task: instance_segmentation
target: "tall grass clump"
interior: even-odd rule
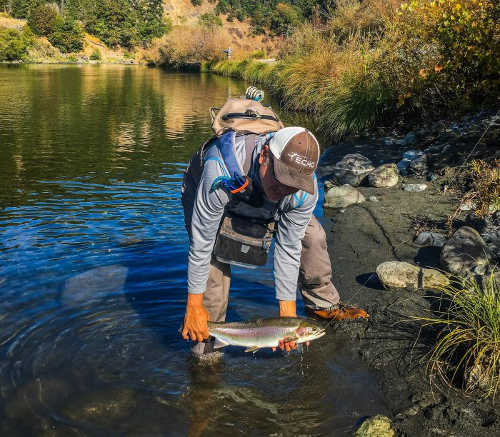
[[[454,277],[448,286],[442,288],[438,311],[435,316],[418,318],[426,325],[436,326],[439,330],[435,344],[430,354],[428,367],[431,377],[437,376],[450,385],[462,387],[467,393],[479,388],[485,396],[495,397],[500,380],[500,292],[499,286],[495,279],[495,274],[499,272],[495,268],[490,275],[478,280],[472,276],[462,277]]]

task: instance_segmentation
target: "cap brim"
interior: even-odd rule
[[[310,174],[305,174],[298,171],[286,165],[274,156],[273,163],[275,176],[278,181],[283,184],[301,190],[308,192],[310,194],[314,194],[314,172]]]

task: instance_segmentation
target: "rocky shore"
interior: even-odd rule
[[[334,272],[334,281],[344,301],[358,305],[370,312],[370,321],[337,324],[334,329],[350,337],[361,358],[380,371],[379,383],[391,414],[391,427],[377,419],[374,424],[388,430],[382,434],[360,429],[357,435],[436,436],[494,436],[500,433],[499,404],[474,395],[467,397],[458,389],[447,387],[438,380],[430,381],[427,369],[428,356],[435,334],[427,331],[413,317],[428,315],[439,293],[435,290],[447,280],[440,271],[467,272],[482,276],[499,264],[500,213],[492,208],[485,220],[473,214],[474,205],[462,205],[464,183],[461,179],[466,163],[473,159],[483,159],[492,163],[499,160],[500,117],[492,112],[467,116],[455,123],[442,122],[420,128],[406,134],[382,129],[344,142],[327,149],[321,158],[319,171],[325,183],[324,220]],[[456,215],[450,229],[447,218],[452,215]]]

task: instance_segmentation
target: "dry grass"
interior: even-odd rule
[[[22,19],[16,19],[9,16],[7,14],[1,13],[0,16],[0,28],[14,29],[18,30],[22,30],[23,28],[26,24],[26,20]]]

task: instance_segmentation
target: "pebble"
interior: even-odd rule
[[[379,199],[375,196],[371,195],[373,196],[369,196],[368,200],[374,202],[379,202]]]
[[[403,184],[402,187],[403,190],[409,192],[421,192],[426,190],[427,189],[427,185],[425,184]]]

